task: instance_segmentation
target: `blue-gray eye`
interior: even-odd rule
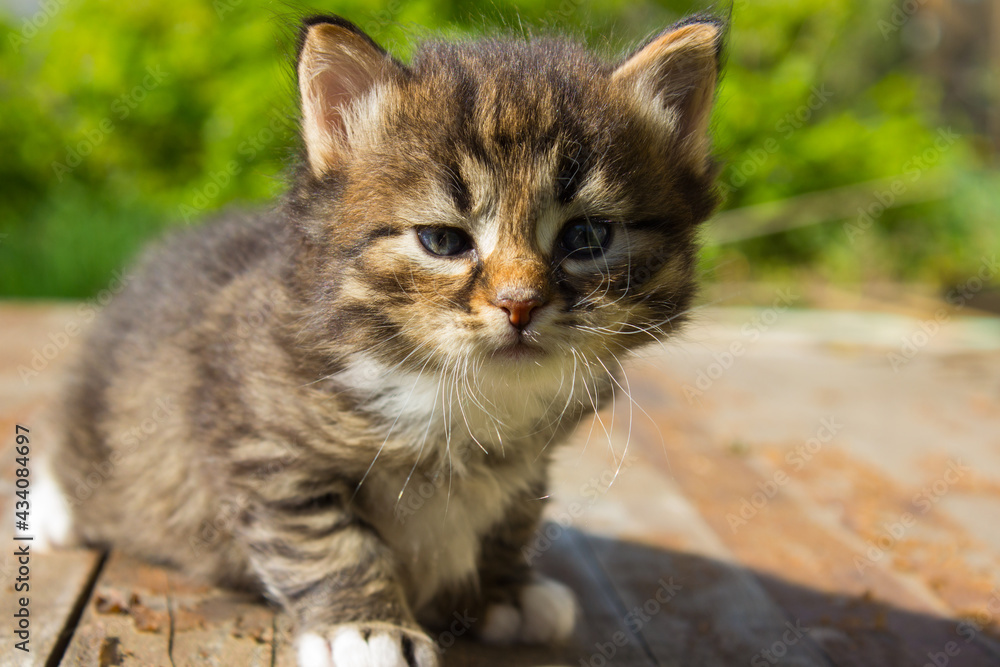
[[[569,252],[574,259],[586,259],[602,255],[609,245],[611,238],[611,225],[604,221],[578,220],[569,223],[564,229],[560,243],[564,251]]]
[[[459,255],[467,251],[472,247],[471,240],[465,232],[456,228],[448,227],[426,227],[418,230],[417,235],[422,245],[432,254],[442,256],[454,256]]]

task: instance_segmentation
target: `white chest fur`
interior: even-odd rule
[[[482,536],[502,519],[514,498],[529,486],[528,472],[502,467],[499,472],[477,470],[474,475],[452,476],[445,469],[434,479],[416,473],[407,481],[407,473],[372,475],[365,485],[372,484],[364,493],[368,499],[385,504],[373,518],[380,534],[389,544],[409,576],[414,607],[419,609],[444,587],[470,580],[475,574]]]
[[[537,449],[546,444],[564,408],[574,402],[588,400],[583,378],[569,378],[577,369],[533,369],[524,377],[479,379],[475,388],[434,374],[396,373],[362,356],[336,377],[339,382],[368,399],[366,408],[383,416],[388,446],[376,458],[361,488],[360,496],[380,534],[388,542],[408,572],[415,608],[427,603],[440,588],[471,579],[475,572],[482,538],[504,517],[514,499],[527,491],[539,473],[534,464]]]
[[[485,373],[480,371],[474,379],[427,372],[398,372],[366,356],[358,356],[335,378],[338,384],[348,387],[364,400],[368,411],[384,415],[389,439],[405,441],[423,457],[429,449],[446,449],[454,442],[470,441],[490,453],[503,455],[506,444],[554,427],[562,413],[578,404],[591,405],[596,392],[594,375],[587,368],[553,362],[546,366],[527,365],[518,371]]]

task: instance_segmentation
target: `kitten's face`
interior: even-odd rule
[[[703,126],[715,81],[717,31],[711,26],[711,61],[695,60],[701,80],[683,71],[683,103],[671,108],[663,51],[673,44],[671,67],[679,60],[676,35],[664,45],[654,42],[617,68],[606,66],[575,46],[552,42],[425,46],[409,69],[377,57],[370,85],[336,116],[325,103],[344,95],[344,82],[334,92],[323,78],[334,58],[363,59],[367,44],[355,34],[336,32],[312,87],[303,86],[307,124],[310,93],[318,96],[319,124],[333,128],[318,151],[305,130],[312,174],[301,187],[321,268],[337,286],[335,310],[350,314],[350,338],[369,342],[373,352],[404,366],[451,368],[470,362],[481,368],[524,369],[570,364],[591,364],[669,333],[687,308],[693,291],[694,231],[715,203]],[[689,25],[680,39],[690,49],[700,35]],[[308,37],[299,68],[310,57]],[[353,70],[346,79],[352,84],[360,75]]]

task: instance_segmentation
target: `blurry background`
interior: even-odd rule
[[[255,0],[129,0],[6,0],[0,21],[0,296],[19,297],[89,297],[100,291],[143,242],[169,226],[191,224],[228,205],[263,205],[283,189],[286,166],[296,149],[291,61],[295,20],[312,10],[343,14],[404,60],[414,40],[430,32],[459,37],[494,31],[568,31],[612,58],[704,3],[663,0],[527,0],[485,5],[465,0],[316,0],[307,6]],[[703,266],[710,293],[740,299],[733,283],[805,285],[805,303],[843,293],[872,295],[885,301],[942,295],[983,270],[983,258],[1000,248],[998,155],[1000,151],[1000,0],[836,0],[820,3],[803,0],[737,1],[734,7],[728,66],[715,113],[717,152],[726,164],[721,180],[727,195],[724,211],[708,230]],[[990,309],[996,298],[988,282],[969,294],[971,304]]]

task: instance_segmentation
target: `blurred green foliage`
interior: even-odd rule
[[[342,14],[405,60],[415,40],[432,33],[456,37],[494,32],[569,32],[612,57],[704,4],[663,0],[528,0],[483,6],[468,0],[317,0],[308,7],[250,0],[130,0],[46,0],[27,14],[0,16],[0,295],[82,297],[95,293],[144,241],[168,226],[190,224],[229,204],[263,205],[282,190],[288,163],[296,157],[295,105],[291,64],[296,20],[315,11]],[[941,118],[937,82],[908,69],[895,34],[886,39],[876,25],[891,11],[892,0],[772,0],[756,3],[739,0],[734,9],[727,74],[721,87],[715,118],[717,149],[726,166],[721,178],[730,209],[903,174],[933,145],[942,127],[964,134],[963,118]],[[766,278],[815,273],[833,280],[916,279],[946,283],[975,272],[985,248],[999,245],[994,221],[1000,181],[982,168],[972,141],[964,136],[934,156],[905,187],[919,189],[947,174],[957,194],[945,200],[890,209],[855,239],[846,228],[858,214],[853,210],[823,224],[711,248],[704,255],[708,276]]]

